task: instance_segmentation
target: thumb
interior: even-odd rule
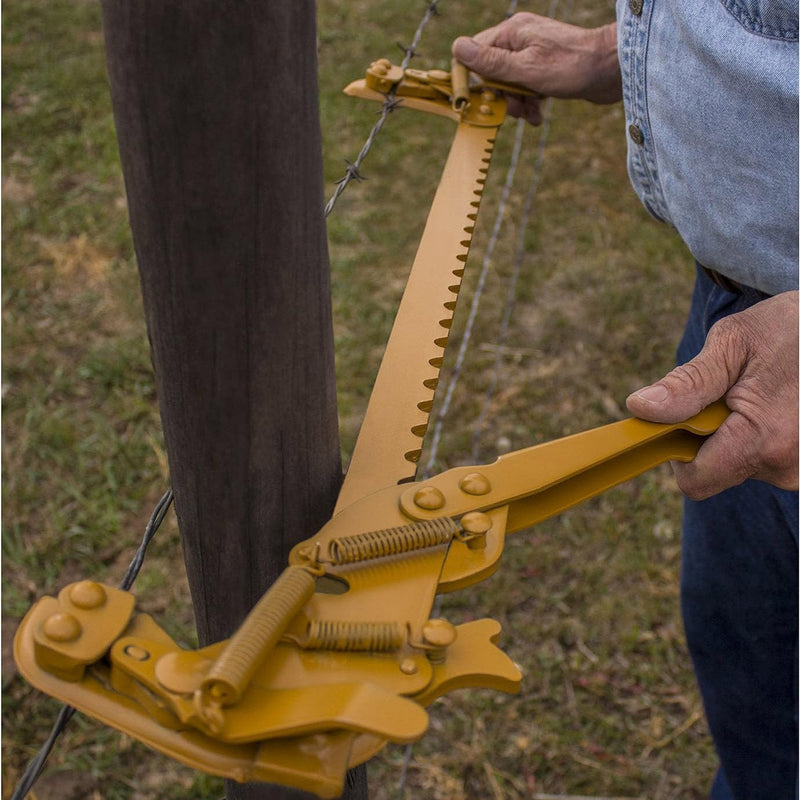
[[[638,417],[650,421],[668,423],[680,422],[698,413],[710,404],[724,396],[738,378],[745,361],[736,357],[737,348],[730,348],[731,341],[710,335],[703,350],[692,360],[674,369],[658,382],[642,388],[631,394],[625,402],[630,412]]]
[[[453,42],[452,49],[453,56],[475,73],[487,78],[504,82],[523,83],[525,78],[525,71],[520,63],[516,52],[502,48],[482,44],[473,38],[461,36]]]

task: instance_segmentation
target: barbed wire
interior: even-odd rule
[[[62,705],[55,722],[47,738],[35,756],[29,763],[11,795],[10,800],[23,800],[29,793],[40,776],[57,741],[76,712],[76,709],[68,705]],[[173,491],[170,487],[157,503],[145,528],[141,542],[118,588],[126,591],[130,589],[141,569],[148,546],[162,523],[174,499]]]
[[[385,100],[379,112],[379,118],[368,135],[354,162],[347,161],[348,166],[343,177],[336,181],[337,187],[325,207],[324,212],[326,219],[333,210],[339,198],[350,183],[354,180],[358,182],[365,179],[360,170],[361,165],[372,147],[375,140],[382,129],[390,113],[399,105],[400,101],[395,96],[397,87],[392,87],[385,96]],[[431,18],[439,14],[438,5],[440,0],[431,0],[417,28],[410,45],[406,47],[399,45],[405,54],[400,66],[404,71],[416,53],[416,50],[424,30]]]

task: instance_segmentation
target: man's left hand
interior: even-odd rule
[[[798,489],[798,295],[797,291],[783,293],[760,302],[742,312],[723,318],[712,327],[702,350],[694,359],[676,368],[659,381],[635,392],[627,398],[628,409],[637,417],[655,422],[674,423],[689,418],[722,396],[732,414],[702,446],[694,462],[673,464],[679,487],[689,498],[704,499],[753,477],[786,489]]]

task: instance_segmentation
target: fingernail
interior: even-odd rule
[[[479,45],[474,39],[467,37],[459,37],[454,44],[454,53],[459,60],[463,62],[468,62],[474,60],[478,53],[479,49]]]
[[[667,399],[669,393],[666,387],[662,383],[658,383],[639,390],[633,394],[648,403],[661,403]]]

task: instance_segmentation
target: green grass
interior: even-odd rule
[[[33,599],[82,576],[119,580],[167,475],[105,74],[99,8],[95,2],[9,0],[4,7],[3,140],[3,320],[4,392],[3,573],[4,677],[3,797],[47,733],[57,705],[32,690],[6,665],[7,636]],[[537,793],[660,798],[703,798],[715,763],[690,670],[678,615],[679,496],[665,467],[510,539],[499,572],[483,584],[445,598],[442,614],[455,622],[488,615],[503,623],[502,645],[525,670],[524,690],[513,698],[486,691],[455,692],[433,705],[430,732],[412,751],[406,793],[408,798],[531,798]],[[475,331],[435,461],[438,469],[469,462],[476,434],[482,462],[502,452],[614,421],[628,392],[668,370],[688,302],[692,264],[681,243],[647,216],[626,184],[622,109],[557,103],[545,149],[512,320],[485,426],[474,428],[490,383],[521,208],[533,174],[540,132],[529,128],[505,227],[492,264]],[[362,168],[367,180],[348,189],[329,221],[342,449],[348,456],[452,135],[449,122],[399,110],[393,114]],[[319,5],[320,96],[328,193],[375,121],[375,105],[345,97],[340,89],[377,57],[401,58],[395,42],[409,42],[425,4],[323,0]],[[219,798],[220,782],[186,770],[90,720],[79,720],[63,739],[37,792],[39,800],[60,796],[73,784],[75,798]],[[139,582],[140,605],[182,642],[193,643],[192,616],[173,516],[154,544]],[[443,66],[453,37],[494,23],[505,13],[505,3],[445,3],[424,34],[416,67]],[[452,339],[457,345],[497,203],[514,132],[508,123],[498,142]],[[369,767],[371,790],[377,800],[396,797],[405,749],[389,746]],[[575,6],[571,19],[590,26],[611,19],[612,4]],[[545,2],[529,2],[519,7],[547,13]]]

